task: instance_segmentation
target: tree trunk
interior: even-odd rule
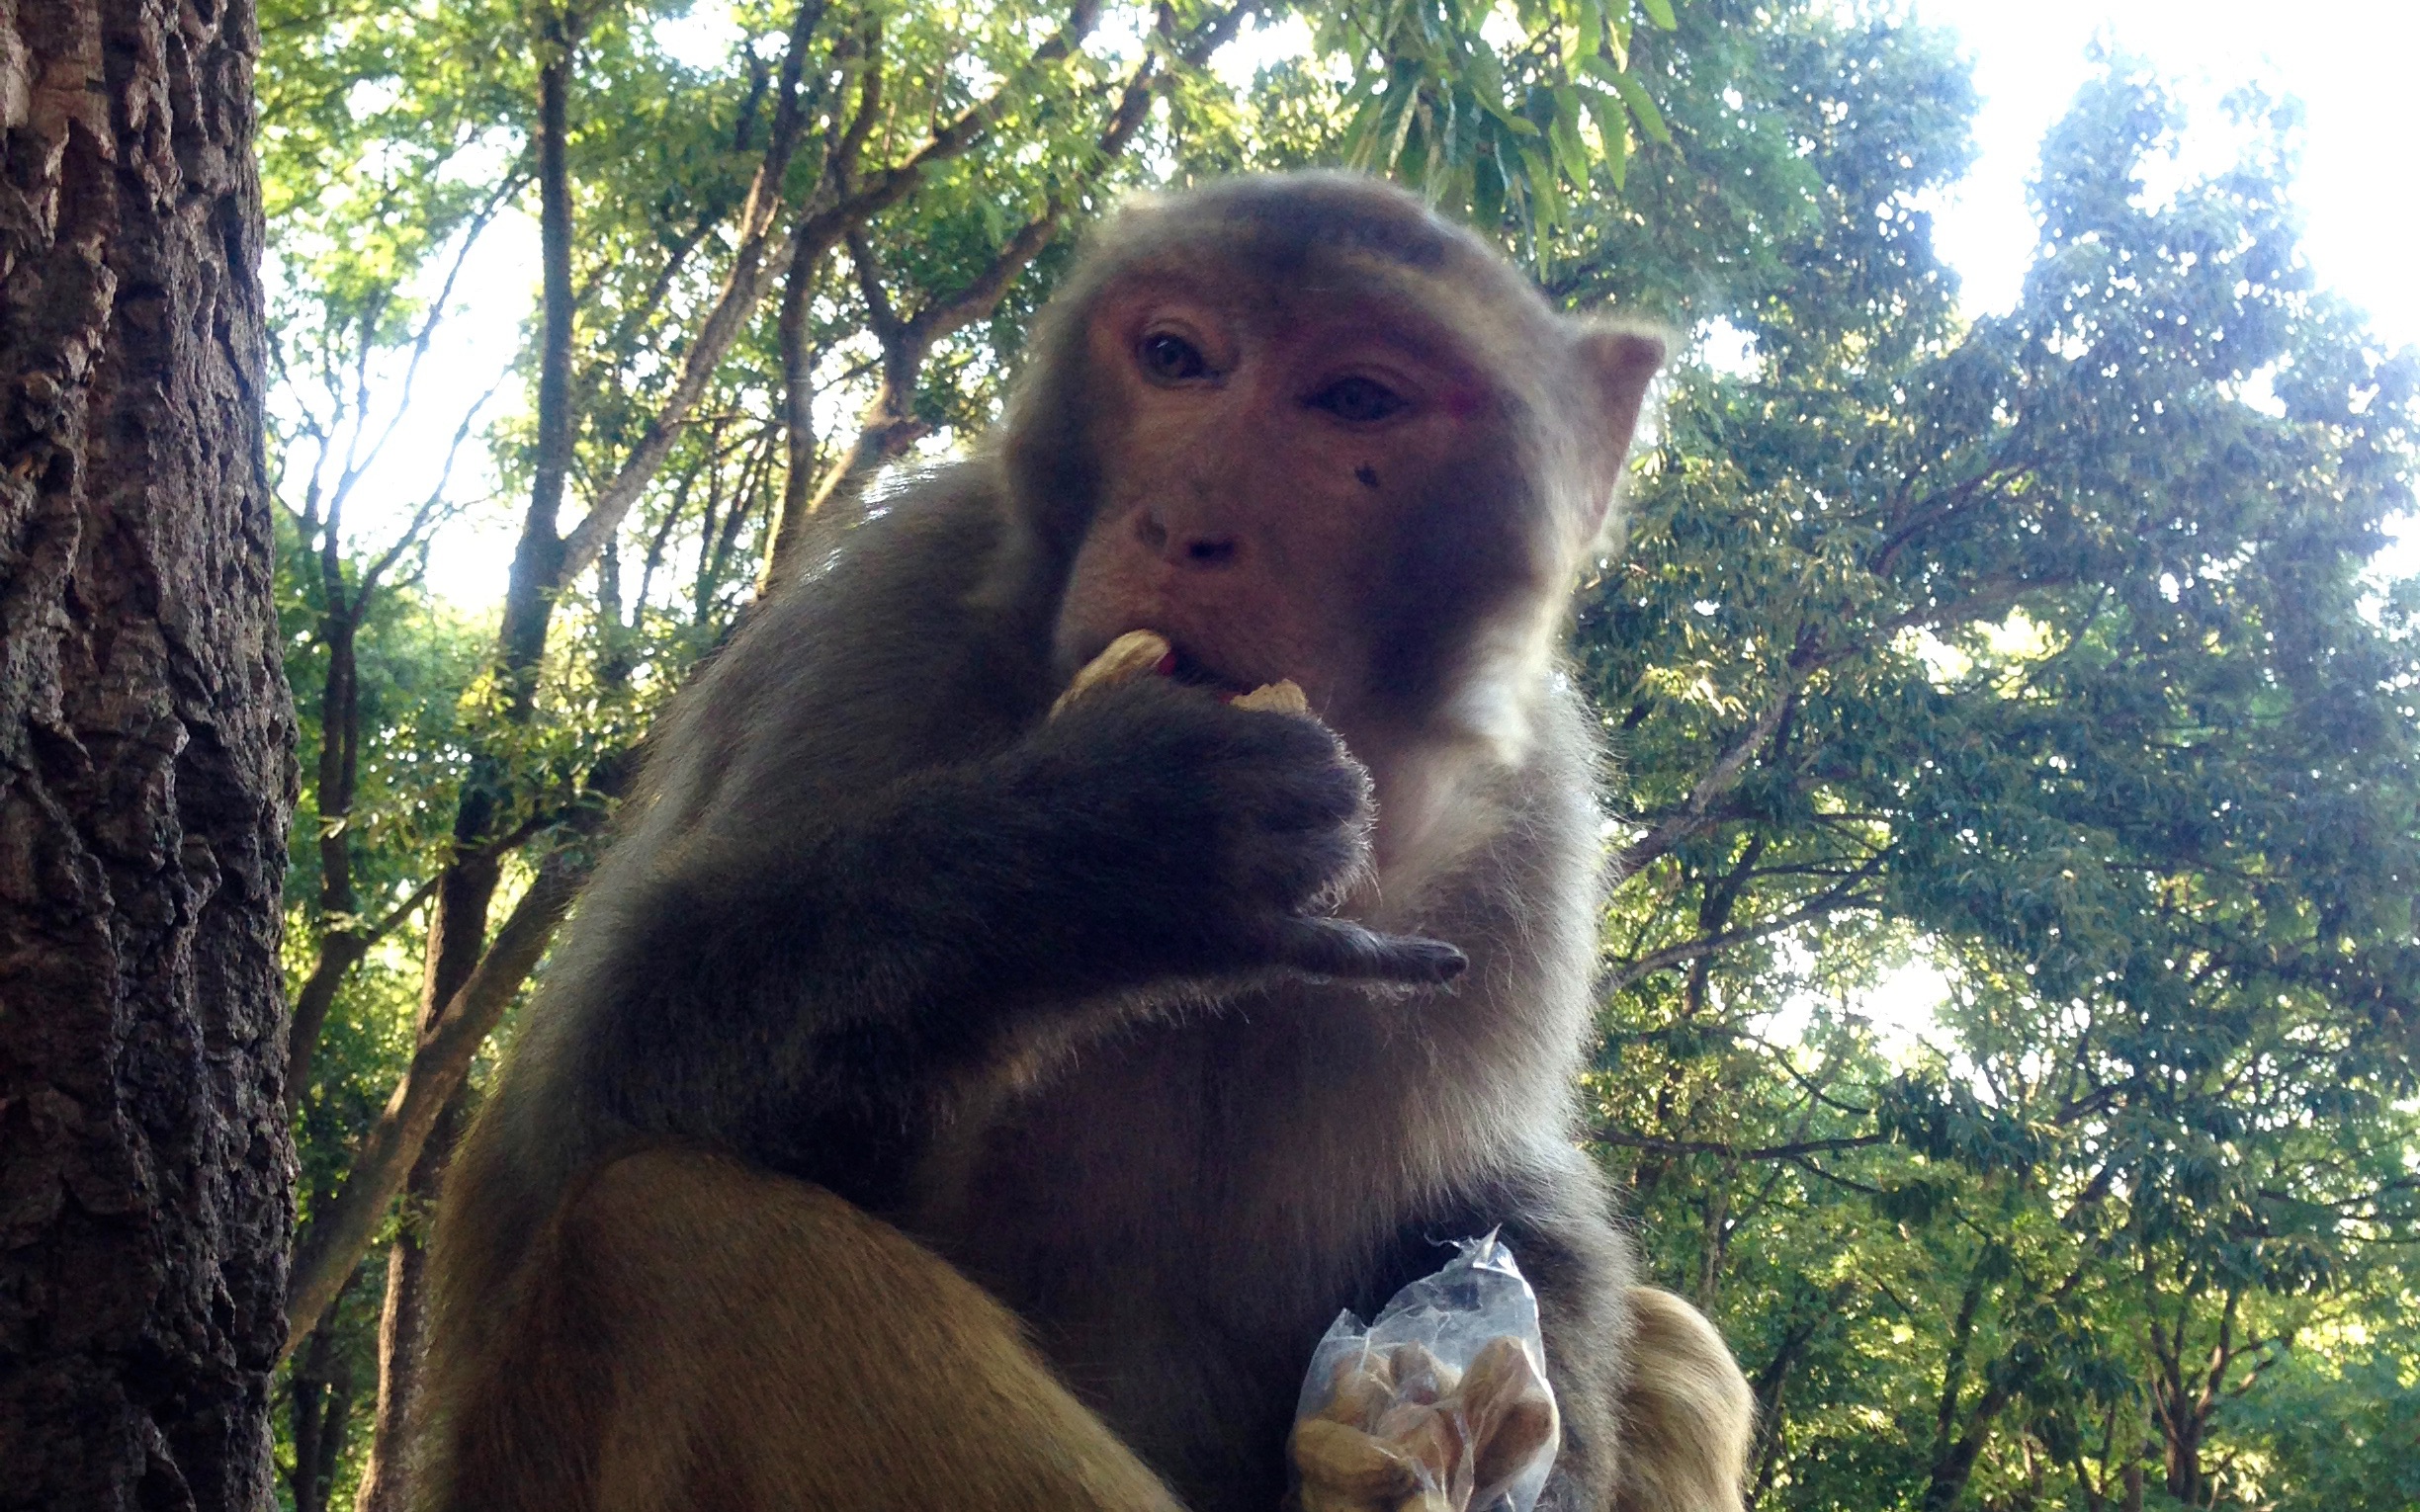
[[[389,1252],[386,1291],[378,1337],[378,1391],[370,1456],[365,1464],[355,1502],[356,1512],[406,1512],[411,1500],[406,1462],[409,1429],[417,1408],[416,1384],[425,1346],[427,1238],[429,1222],[458,1134],[469,1114],[469,1087],[457,1087],[423,1145],[406,1184],[402,1218]]]
[[[332,1318],[313,1332],[290,1375],[290,1431],[295,1461],[287,1478],[295,1512],[326,1512],[336,1470],[345,1447],[354,1387],[353,1363],[339,1338],[337,1322]]]
[[[269,1373],[280,1349],[294,1162],[282,1102],[285,1048],[278,944],[286,825],[294,798],[293,714],[279,660],[262,431],[261,210],[251,147],[252,4],[148,0],[0,0],[0,1507],[257,1509],[271,1500]]]
[[[1949,1512],[1960,1500],[1995,1417],[2008,1400],[2003,1386],[1989,1385],[1965,1417],[1965,1432],[1958,1433],[1962,1390],[1970,1366],[1968,1357],[1976,1319],[1986,1288],[1983,1260],[1980,1256],[1969,1277],[1952,1329],[1939,1404],[1931,1469],[1920,1504],[1923,1512]]]
[[[2163,1462],[2165,1484],[2170,1496],[2188,1507],[2202,1505],[2205,1487],[2201,1453],[2204,1420],[2198,1414],[2180,1411],[2164,1424]]]

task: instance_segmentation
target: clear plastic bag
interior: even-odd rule
[[[1559,1414],[1546,1379],[1536,1298],[1494,1232],[1459,1244],[1460,1253],[1440,1270],[1402,1289],[1366,1327],[1349,1311],[1340,1314],[1318,1345],[1305,1379],[1290,1448],[1299,1512],[1532,1512],[1559,1448]]]

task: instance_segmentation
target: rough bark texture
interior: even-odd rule
[[[261,210],[251,152],[251,73],[258,38],[250,0],[0,0],[0,1508],[254,1508],[269,1502],[268,1375],[280,1349],[294,1168],[284,1113],[278,904],[294,781],[292,713],[279,662],[259,402],[262,378]]]

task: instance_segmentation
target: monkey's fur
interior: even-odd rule
[[[1275,1508],[1300,1373],[1339,1307],[1367,1310],[1449,1257],[1441,1242],[1500,1227],[1537,1291],[1565,1436],[1549,1506],[1697,1512],[1736,1508],[1749,1396],[1718,1336],[1677,1301],[1639,1291],[1598,1176],[1570,1142],[1600,901],[1597,749],[1555,658],[1573,580],[1600,532],[1659,342],[1565,321],[1488,248],[1397,192],[1338,175],[1234,181],[1129,210],[1101,235],[1040,322],[1002,433],[981,453],[881,502],[819,568],[772,594],[655,732],[645,789],[564,937],[501,1077],[453,1165],[439,1220],[423,1482],[428,1507],[1142,1507]],[[1183,428],[1194,404],[1237,404],[1256,354],[1345,307],[1401,340],[1425,407],[1391,431],[1368,389],[1325,389],[1264,412],[1338,474]],[[1148,677],[1044,712],[1110,633],[1160,628],[1229,686],[1297,675],[1328,721],[1231,709],[1205,690]],[[1137,379],[1122,309],[1155,294],[1208,313]],[[1315,510],[1365,499],[1387,524],[1346,545]],[[1311,567],[1261,564],[1253,523]],[[1149,601],[1139,574],[1165,559],[1173,598]]]

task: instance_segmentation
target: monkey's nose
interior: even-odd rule
[[[1136,529],[1142,544],[1154,554],[1174,565],[1195,568],[1215,568],[1233,563],[1239,547],[1234,538],[1196,530],[1172,531],[1147,510],[1138,514]]]

